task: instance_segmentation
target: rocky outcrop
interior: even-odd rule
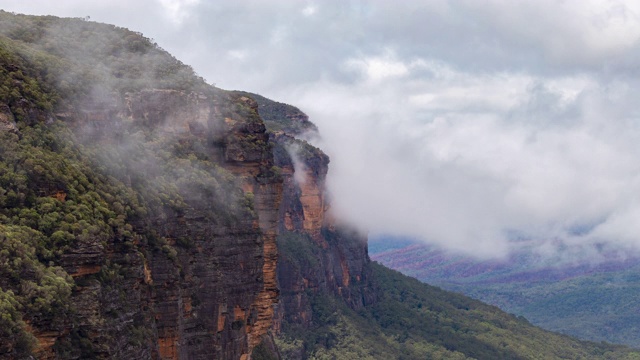
[[[10,109],[6,104],[0,104],[0,132],[8,132],[17,133],[18,131],[13,114]]]
[[[310,121],[308,116],[299,109],[293,106],[268,99],[260,95],[241,91],[235,91],[232,93],[242,96],[249,97],[255,100],[258,105],[258,110],[262,119],[269,130],[273,132],[280,132],[288,134],[292,136],[299,136],[307,134],[317,134],[318,130],[315,124]]]
[[[257,104],[254,100],[244,96],[240,96],[235,99],[245,107],[250,114],[248,123],[241,125],[233,119],[225,118],[225,124],[231,126],[225,136],[224,164],[229,170],[242,179],[242,187],[246,195],[253,198],[254,209],[258,217],[258,224],[261,234],[263,254],[262,275],[262,287],[257,297],[251,305],[251,314],[256,317],[247,328],[249,349],[252,349],[260,343],[271,327],[274,313],[274,306],[277,301],[279,291],[277,285],[276,271],[278,254],[276,240],[278,228],[278,211],[282,197],[282,179],[280,174],[274,166],[274,162],[268,135],[263,123],[258,119]]]
[[[275,132],[271,139],[274,144],[276,163],[281,169],[284,184],[283,199],[280,209],[280,234],[278,241],[280,252],[278,267],[278,278],[281,294],[274,330],[279,331],[284,324],[294,324],[309,327],[314,323],[312,307],[312,297],[324,294],[331,294],[343,299],[350,307],[357,309],[376,300],[373,291],[367,288],[370,276],[366,237],[338,223],[328,215],[330,208],[324,184],[329,167],[329,159],[323,152],[304,141],[283,132]]]
[[[134,120],[141,116],[146,121],[158,121],[157,125],[162,131],[184,137],[200,137],[211,142],[210,156],[239,178],[248,206],[252,206],[251,214],[230,226],[216,226],[195,206],[193,213],[169,214],[157,225],[164,230],[163,235],[170,239],[187,238],[192,243],[188,249],[178,249],[177,264],[163,258],[155,260],[150,274],[156,283],[160,277],[166,286],[155,285],[157,292],[153,298],[158,335],[159,359],[187,359],[213,356],[217,358],[242,359],[248,358],[253,348],[261,342],[271,325],[274,305],[278,293],[275,274],[277,251],[275,243],[277,215],[282,189],[281,179],[272,170],[273,160],[264,126],[255,111],[255,105],[249,98],[237,97],[228,98],[222,94],[215,94],[210,100],[204,94],[170,94],[162,92],[143,94],[147,101],[129,100]],[[197,202],[206,208],[209,204]],[[164,114],[164,118],[158,118],[157,114]],[[148,106],[143,105],[154,98]]]

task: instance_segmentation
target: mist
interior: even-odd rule
[[[583,259],[597,258],[603,252],[635,253],[640,247],[640,161],[640,121],[635,99],[639,86],[637,65],[640,53],[640,6],[624,1],[540,2],[408,1],[399,6],[384,1],[274,2],[249,1],[221,2],[150,0],[133,5],[123,2],[82,2],[73,0],[56,7],[42,1],[25,2],[3,1],[4,10],[32,13],[45,12],[61,16],[86,16],[142,32],[208,80],[223,88],[251,91],[302,108],[319,127],[322,138],[314,143],[332,156],[327,183],[334,213],[368,233],[410,237],[451,250],[485,258],[503,257],[522,248],[551,256],[565,255]]]
[[[500,88],[489,79],[475,79],[468,73],[464,78],[476,84],[459,93],[457,87],[435,81],[437,92],[419,94],[420,98],[433,98],[428,103],[413,100],[410,80],[387,81],[383,86],[363,83],[356,87],[334,86],[328,92],[325,86],[304,89],[305,96],[298,101],[318,124],[324,138],[317,144],[328,152],[332,160],[328,186],[333,199],[333,209],[338,215],[371,232],[413,237],[451,249],[483,257],[505,256],[521,247],[536,244],[539,251],[553,255],[553,249],[581,247],[635,249],[638,245],[635,213],[640,209],[638,199],[638,143],[640,136],[636,122],[621,109],[630,109],[635,95],[623,84],[609,84],[605,87],[587,79],[567,79],[564,89],[558,83],[536,78],[507,79],[513,86]],[[331,107],[345,99],[349,99],[348,106]],[[576,254],[592,254],[588,249],[574,249]],[[477,99],[487,97],[496,98],[496,103]]]

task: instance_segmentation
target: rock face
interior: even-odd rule
[[[17,133],[17,128],[14,117],[8,106],[5,104],[0,104],[0,131],[3,131]]]
[[[239,92],[237,94],[254,98],[258,105],[258,111],[272,133],[271,140],[274,150],[275,161],[283,177],[283,197],[279,212],[279,234],[278,238],[279,256],[277,271],[280,296],[273,328],[276,333],[280,332],[283,326],[293,325],[308,328],[319,321],[314,319],[312,306],[313,298],[325,295],[337,296],[354,310],[377,301],[373,289],[368,288],[371,278],[366,237],[337,222],[330,215],[330,203],[325,190],[325,181],[329,166],[329,157],[302,139],[308,136],[317,136],[317,129],[304,113],[295,107],[267,99],[259,95]]]
[[[62,256],[62,266],[74,279],[76,286],[70,298],[73,309],[80,309],[62,325],[32,323],[30,329],[38,341],[36,353],[42,359],[66,358],[179,359],[211,358],[226,359],[248,359],[253,349],[268,336],[278,295],[276,272],[277,251],[276,238],[279,205],[282,195],[282,178],[273,170],[273,157],[264,125],[256,112],[256,104],[250,98],[228,95],[223,92],[201,93],[150,89],[87,103],[80,109],[73,109],[61,115],[84,139],[85,145],[104,150],[109,146],[116,146],[123,132],[136,128],[152,129],[150,136],[174,141],[182,146],[206,144],[199,152],[223,168],[232,180],[233,186],[223,190],[236,193],[244,209],[236,209],[229,220],[216,216],[226,205],[195,188],[181,190],[183,204],[179,206],[159,206],[133,224],[133,230],[140,234],[134,242],[96,238],[69,249]],[[140,174],[133,170],[121,179],[135,190],[137,177],[152,176],[145,168]],[[78,339],[84,339],[85,349],[78,349]],[[58,192],[52,196],[65,197]]]
[[[280,234],[279,238],[280,256],[278,266],[278,281],[281,293],[274,329],[278,332],[284,324],[294,324],[309,328],[314,322],[311,297],[329,294],[343,298],[345,303],[353,309],[358,309],[367,304],[371,304],[376,301],[374,292],[366,287],[370,276],[366,237],[344,226],[337,224],[328,214],[330,208],[324,185],[329,163],[328,157],[318,149],[288,134],[278,132],[272,136],[275,149],[276,164],[281,168],[284,182],[283,200],[280,209]]]
[[[205,95],[166,91],[153,91],[138,95],[143,99],[127,98],[132,121],[157,121],[162,131],[185,137],[200,137],[211,141],[211,158],[240,178],[245,198],[253,200],[253,216],[243,218],[231,226],[218,225],[205,214],[210,205],[196,200],[192,210],[183,214],[167,212],[155,224],[166,239],[188,239],[191,243],[186,249],[177,248],[177,259],[169,259],[161,253],[151,259],[150,276],[154,284],[151,300],[158,333],[158,359],[187,359],[205,357],[240,359],[248,357],[254,347],[259,344],[271,325],[274,304],[278,295],[275,274],[277,251],[275,242],[277,213],[282,191],[282,180],[271,171],[273,160],[268,144],[268,136],[251,99],[242,97],[226,98],[219,94],[210,99]],[[238,107],[240,111],[229,111],[228,107]]]

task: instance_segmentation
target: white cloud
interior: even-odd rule
[[[483,27],[493,30],[500,37],[514,45],[518,42],[538,48],[551,61],[566,64],[579,64],[600,63],[609,57],[621,54],[637,46],[640,38],[640,6],[634,2],[588,0],[590,1],[561,1],[547,0],[531,2],[527,1],[513,1],[495,0],[481,3],[469,0],[464,2],[461,9],[474,13],[474,19],[482,23]]]
[[[288,35],[289,31],[287,27],[280,25],[275,28],[271,33],[270,39],[270,43],[273,45],[277,45],[283,43],[286,39]]]
[[[386,77],[373,84],[367,78],[356,84],[319,83],[296,89],[290,100],[307,110],[320,127],[325,141],[320,145],[332,155],[329,187],[334,197],[334,209],[339,215],[370,231],[414,237],[477,256],[502,256],[515,247],[523,246],[522,237],[539,246],[561,243],[587,247],[604,242],[621,246],[640,248],[640,234],[631,220],[640,209],[640,193],[640,150],[636,144],[640,142],[639,119],[614,109],[627,109],[634,97],[628,84],[604,84],[585,74],[550,78],[515,73],[475,74],[448,69],[446,77],[415,80],[410,73],[403,78]],[[594,252],[576,249],[572,254],[590,254]],[[422,91],[416,95],[409,95],[417,89]],[[520,241],[513,243],[515,233]]]
[[[368,80],[373,81],[378,81],[386,78],[403,76],[409,73],[409,67],[402,62],[395,59],[393,55],[390,53],[383,56],[378,56],[348,59],[345,63],[347,68],[351,68],[365,75]]]
[[[306,17],[309,17],[313,15],[317,12],[317,7],[314,5],[308,5],[302,10],[302,14]]]
[[[234,49],[227,51],[227,53],[228,57],[232,59],[241,61],[246,59],[248,55],[248,51],[244,49]]]
[[[163,8],[170,21],[175,24],[180,25],[186,19],[190,16],[190,12],[201,0],[158,0],[160,4]]]

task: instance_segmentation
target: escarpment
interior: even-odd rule
[[[0,94],[1,126],[0,235],[0,310],[10,315],[0,320],[0,358],[38,358],[191,359],[195,358],[248,359],[254,348],[268,339],[278,294],[276,274],[278,208],[282,194],[282,179],[275,166],[268,134],[252,100],[208,86],[188,68],[138,34],[119,28],[70,19],[18,16],[0,12],[0,81],[14,86],[14,92]],[[46,49],[29,34],[35,28],[39,37],[48,34]],[[83,42],[88,38],[101,40],[99,47],[83,48],[96,45]],[[65,46],[64,53],[47,50]],[[87,53],[80,59],[73,57],[83,50]]]
[[[369,284],[368,256],[366,236],[358,233],[330,216],[330,200],[325,188],[325,181],[329,168],[329,156],[303,139],[318,136],[318,129],[303,112],[294,106],[270,100],[260,95],[243,92],[234,92],[239,95],[252,97],[258,103],[258,111],[271,133],[275,162],[282,174],[284,184],[283,198],[279,212],[280,219],[278,244],[280,248],[278,275],[281,292],[281,299],[279,311],[280,320],[288,316],[292,322],[310,323],[311,317],[308,290],[313,294],[334,293],[343,298],[354,308],[375,302],[374,292],[367,288]],[[275,326],[279,327],[280,323],[276,322]]]
[[[375,293],[370,287],[370,273],[366,237],[342,224],[337,224],[329,214],[330,202],[325,189],[325,181],[329,167],[329,158],[324,153],[301,138],[317,131],[315,127],[307,125],[309,119],[297,108],[256,96],[259,111],[272,131],[271,140],[274,145],[275,162],[283,176],[283,198],[279,212],[279,229],[278,244],[280,252],[278,264],[278,282],[281,293],[274,329],[277,333],[284,327],[301,326],[308,329],[321,320],[314,318],[313,303],[317,298],[331,294],[340,298],[351,308],[359,309],[376,301]]]
[[[369,300],[356,287],[366,281],[366,244],[360,236],[339,230],[326,220],[328,204],[323,187],[329,159],[318,150],[293,137],[316,128],[300,110],[252,94],[222,91],[206,84],[187,67],[139,34],[121,28],[74,19],[14,15],[2,12],[0,16],[1,82],[13,86],[9,93],[0,88],[0,117],[3,152],[0,226],[5,226],[2,261],[19,257],[22,265],[5,267],[0,285],[3,310],[11,315],[0,339],[0,357],[81,358],[189,359],[203,357],[246,360],[262,344],[276,354],[270,333],[279,331],[284,321],[304,323],[313,320],[307,289],[316,295],[326,291],[340,295],[356,308]],[[266,107],[269,111],[261,119],[259,112]]]

